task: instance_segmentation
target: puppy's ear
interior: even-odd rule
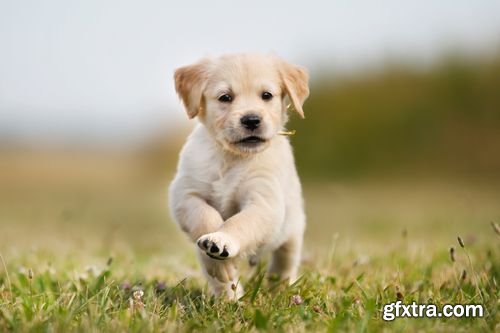
[[[182,67],[177,69],[174,74],[175,88],[185,107],[188,115],[191,120],[193,118],[198,114],[201,107],[204,92],[208,79],[208,68],[209,60],[203,60],[192,65]]]
[[[286,92],[296,112],[303,118],[305,118],[304,113],[302,107],[305,101],[309,95],[309,89],[308,84],[309,76],[307,72],[304,68],[281,61],[280,68],[280,72],[284,86]]]

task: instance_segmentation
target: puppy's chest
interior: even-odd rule
[[[227,170],[219,170],[215,176],[214,174],[214,179],[211,183],[209,197],[209,201],[214,208],[221,214],[224,219],[226,219],[238,212],[240,205],[238,201],[238,193],[241,189],[241,173],[235,168]]]

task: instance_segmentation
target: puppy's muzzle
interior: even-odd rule
[[[253,131],[260,127],[261,121],[261,117],[255,114],[248,114],[242,117],[241,116],[240,122],[243,127],[251,131]]]

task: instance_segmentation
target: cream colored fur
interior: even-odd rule
[[[279,135],[288,118],[286,106],[289,100],[298,113],[303,116],[302,106],[309,93],[307,73],[300,67],[289,64],[274,56],[250,55],[227,55],[213,59],[205,59],[196,64],[180,68],[175,73],[176,88],[190,118],[198,117],[199,123],[189,137],[181,152],[177,173],[169,188],[169,205],[174,219],[198,247],[200,261],[213,293],[231,298],[239,298],[243,293],[236,264],[238,259],[259,256],[266,252],[272,252],[269,272],[292,282],[296,279],[300,258],[305,222],[301,185],[296,171],[291,147],[288,138]],[[252,131],[242,125],[242,117],[249,114],[260,117],[260,126]],[[256,143],[241,143],[252,135],[258,136],[260,141]],[[232,101],[220,101],[221,95],[231,95]],[[263,92],[271,93],[272,99],[263,99]]]

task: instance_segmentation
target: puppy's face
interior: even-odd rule
[[[191,118],[198,116],[216,141],[225,149],[235,154],[244,155],[260,152],[265,149],[283,127],[287,120],[286,105],[286,97],[290,100],[297,112],[303,117],[302,105],[308,94],[308,76],[303,69],[271,56],[241,55],[230,55],[211,60],[203,60],[196,64],[178,69],[175,74],[176,88],[186,107],[188,114]]]

